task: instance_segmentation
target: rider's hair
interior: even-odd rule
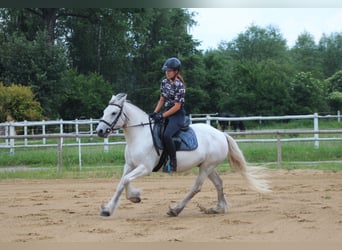
[[[179,70],[176,77],[178,79],[183,83],[184,87],[186,87],[186,84],[183,78],[179,72]]]

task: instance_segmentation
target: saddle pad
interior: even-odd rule
[[[192,150],[196,149],[198,146],[197,138],[194,131],[190,126],[189,129],[186,131],[181,131],[179,132],[174,140],[176,140],[176,146],[177,150],[181,151],[185,151]],[[178,143],[177,136],[180,140],[180,143]]]
[[[175,142],[177,152],[178,151],[190,151],[195,149],[199,146],[198,145],[197,139],[194,131],[190,126],[189,129],[185,131],[182,130],[177,133],[173,138]],[[161,132],[160,134],[162,128],[160,126],[156,125],[153,129],[153,135],[155,143],[158,148],[162,150],[164,148],[160,136]]]

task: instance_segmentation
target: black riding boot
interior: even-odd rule
[[[173,141],[170,142],[172,143],[166,143],[166,149],[169,156],[169,160],[166,167],[167,171],[165,172],[176,172],[177,170],[177,164],[176,153],[176,149],[175,145]]]

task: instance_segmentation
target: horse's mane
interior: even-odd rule
[[[135,108],[135,109],[139,110],[144,113],[147,113],[139,107],[134,104],[129,100],[125,100],[125,103],[129,104]]]

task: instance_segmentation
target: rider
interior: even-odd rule
[[[175,144],[172,138],[180,129],[184,125],[185,115],[184,105],[185,99],[185,83],[182,76],[180,74],[180,69],[181,63],[179,59],[175,57],[171,57],[165,61],[165,62],[161,70],[165,71],[166,77],[161,83],[160,87],[161,93],[159,100],[154,110],[154,113],[150,115],[156,122],[163,120],[165,117],[165,121],[166,127],[163,136],[163,140],[164,146],[169,156],[169,160],[168,162],[170,171],[176,172],[177,168],[176,149]],[[162,113],[158,113],[164,105],[166,111]]]

